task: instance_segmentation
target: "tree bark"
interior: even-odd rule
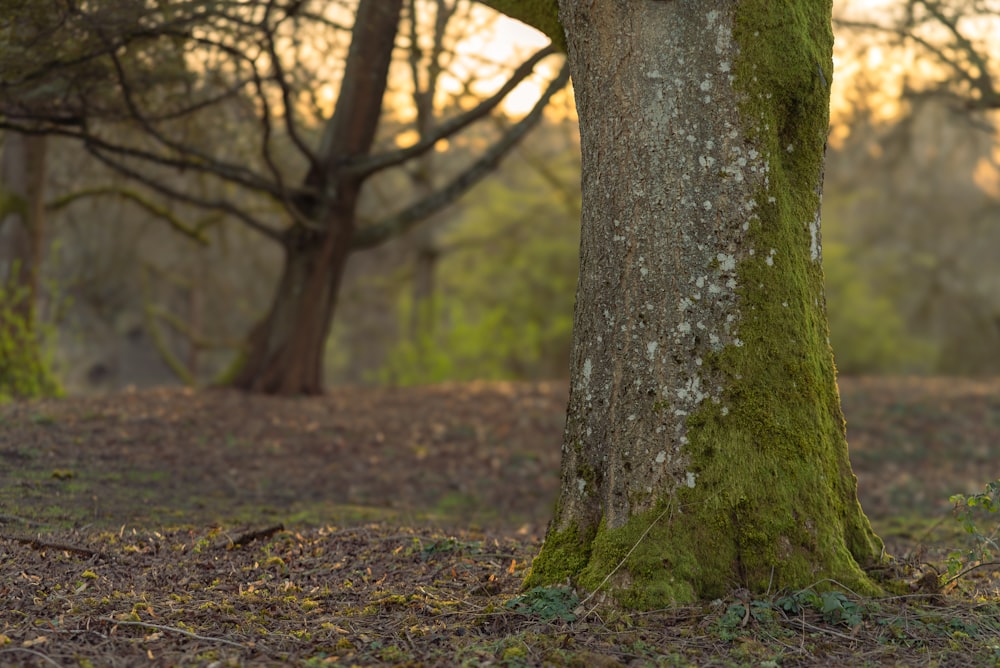
[[[316,223],[292,226],[283,240],[285,260],[282,277],[267,316],[252,331],[230,382],[234,387],[255,392],[288,395],[321,393],[324,354],[338,290],[354,240],[356,205],[365,178],[344,169],[351,158],[368,154],[374,141],[403,0],[362,0],[358,7],[340,94],[322,139],[318,161],[307,174],[304,191],[313,204],[303,206],[303,215]]]
[[[339,220],[331,221],[328,232],[321,235],[312,234],[301,228],[293,228],[285,243],[285,259],[282,276],[269,314],[251,331],[247,346],[250,352],[241,363],[232,382],[233,386],[247,391],[283,395],[318,394],[322,392],[323,357],[340,283],[350,251],[353,232],[353,214],[345,213]]]
[[[750,0],[681,0],[642,2],[560,0],[560,16],[566,34],[581,130],[583,207],[580,274],[575,315],[570,398],[564,438],[561,491],[554,518],[528,584],[574,582],[585,591],[607,591],[622,605],[644,609],[721,595],[739,586],[758,591],[806,587],[829,578],[861,592],[877,590],[861,568],[879,561],[883,548],[858,503],[829,345],[821,265],[819,213],[832,69],[830,2]]]
[[[30,136],[11,131],[5,134],[0,162],[0,396],[32,397],[56,393],[58,388],[43,360],[39,346],[36,315],[44,237],[45,209],[44,201],[46,141],[44,137]]]

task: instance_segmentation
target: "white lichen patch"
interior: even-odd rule
[[[661,464],[665,462],[666,460],[666,453],[665,451],[661,451],[656,455],[655,460],[657,464]]]
[[[658,342],[654,341],[647,342],[646,352],[647,350],[647,357],[650,361],[654,360],[656,350],[658,346]]]
[[[718,253],[716,257],[720,270],[726,272],[734,271],[736,267],[736,259],[733,254]]]
[[[820,217],[818,216],[810,223],[808,225],[810,233],[810,256],[813,261],[821,261],[820,224]]]
[[[586,480],[581,478],[577,478],[577,486],[579,494],[582,495],[585,493],[586,485]]]
[[[696,483],[696,475],[692,472],[688,471],[686,474],[686,483],[688,488],[694,488]]]
[[[587,358],[584,362],[582,370],[583,387],[589,387],[593,366],[591,359]]]

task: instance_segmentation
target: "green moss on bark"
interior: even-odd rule
[[[551,584],[561,584],[575,577],[585,568],[590,559],[594,536],[581,533],[575,524],[563,531],[550,531],[545,538],[545,548],[532,563],[531,570],[523,586],[527,588]]]
[[[744,244],[737,253],[738,343],[704,356],[705,375],[720,380],[724,392],[719,403],[706,402],[686,419],[687,452],[696,487],[662,491],[659,507],[632,517],[624,526],[611,530],[603,522],[588,545],[574,528],[548,537],[531,576],[533,584],[556,583],[575,573],[576,584],[589,591],[605,586],[622,606],[644,609],[720,596],[739,586],[759,591],[839,584],[870,595],[880,591],[862,569],[882,559],[883,547],[857,502],[856,479],[851,470],[827,327],[817,224],[832,75],[832,39],[829,2],[781,4],[752,0],[738,4],[733,37],[741,50],[733,66],[743,135],[766,162],[768,184],[750,195],[755,203]]]

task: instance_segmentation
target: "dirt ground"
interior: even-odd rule
[[[566,393],[564,384],[475,383],[404,389],[335,388],[322,398],[281,399],[217,390],[159,389],[106,396],[17,403],[0,407],[0,608],[0,665],[196,665],[239,665],[290,661],[306,665],[446,665],[457,651],[465,665],[538,665],[604,657],[605,665],[734,665],[732,640],[718,635],[679,649],[676,662],[665,664],[664,635],[705,626],[713,611],[688,612],[672,632],[643,630],[630,620],[629,650],[607,619],[578,620],[564,631],[562,648],[551,648],[552,628],[537,620],[544,601],[509,605],[542,535],[555,498]],[[889,379],[841,379],[841,390],[861,503],[895,554],[917,555],[920,543],[955,540],[956,532],[933,533],[948,522],[949,494],[975,492],[1000,476],[1000,381]],[[810,665],[815,656],[832,660],[848,649],[834,641],[817,650],[784,650],[778,665]],[[330,573],[345,575],[352,592],[329,593]],[[774,659],[767,642],[748,665]],[[240,614],[254,590],[266,597]],[[549,608],[564,612],[575,606],[549,601]],[[868,647],[877,666],[885,657]],[[910,646],[937,647],[925,638]],[[970,665],[960,652],[954,665]]]
[[[0,510],[9,523],[47,528],[147,526],[283,522],[313,524],[370,519],[429,521],[442,526],[482,526],[536,535],[544,531],[557,490],[560,443],[566,400],[564,384],[481,383],[398,389],[338,388],[319,398],[285,399],[247,395],[225,390],[159,389],[97,397],[17,403],[0,408]],[[975,492],[1000,476],[1000,382],[850,378],[840,380],[852,457],[863,507],[873,520],[948,512],[950,494]]]

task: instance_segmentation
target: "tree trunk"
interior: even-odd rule
[[[0,276],[7,288],[23,293],[24,297],[11,306],[30,328],[33,324],[35,305],[38,292],[44,225],[45,138],[29,136],[9,131],[4,138],[2,156],[0,160],[0,186],[3,190],[3,205],[0,211]]]
[[[31,397],[58,393],[58,386],[47,368],[40,351],[36,319],[36,308],[39,292],[39,277],[43,249],[45,204],[44,200],[46,139],[8,131],[3,138],[3,148],[0,160],[0,396]]]
[[[318,394],[322,392],[322,375],[325,346],[333,316],[339,287],[349,255],[354,228],[351,217],[346,214],[328,225],[329,232],[318,237],[299,228],[293,228],[285,243],[285,261],[282,275],[270,312],[250,333],[246,355],[232,381],[232,386],[249,391],[281,395]]]
[[[832,68],[830,2],[750,0],[560,1],[580,121],[583,177],[581,264],[575,316],[571,392],[564,438],[561,491],[554,519],[528,581],[533,584],[561,583],[570,578],[585,591],[607,590],[622,606],[646,608],[722,595],[738,586],[758,591],[805,587],[828,578],[859,591],[876,591],[861,567],[879,561],[883,548],[858,504],[828,337],[820,253],[819,212]]]
[[[403,0],[360,0],[340,92],[333,114],[324,130],[319,155],[305,179],[305,192],[314,204],[304,208],[303,214],[313,218],[313,225],[293,225],[284,239],[285,263],[281,280],[269,313],[251,332],[243,355],[229,381],[236,388],[263,393],[289,395],[321,393],[324,355],[339,286],[354,239],[357,200],[365,179],[342,169],[352,158],[368,154],[374,141]]]

